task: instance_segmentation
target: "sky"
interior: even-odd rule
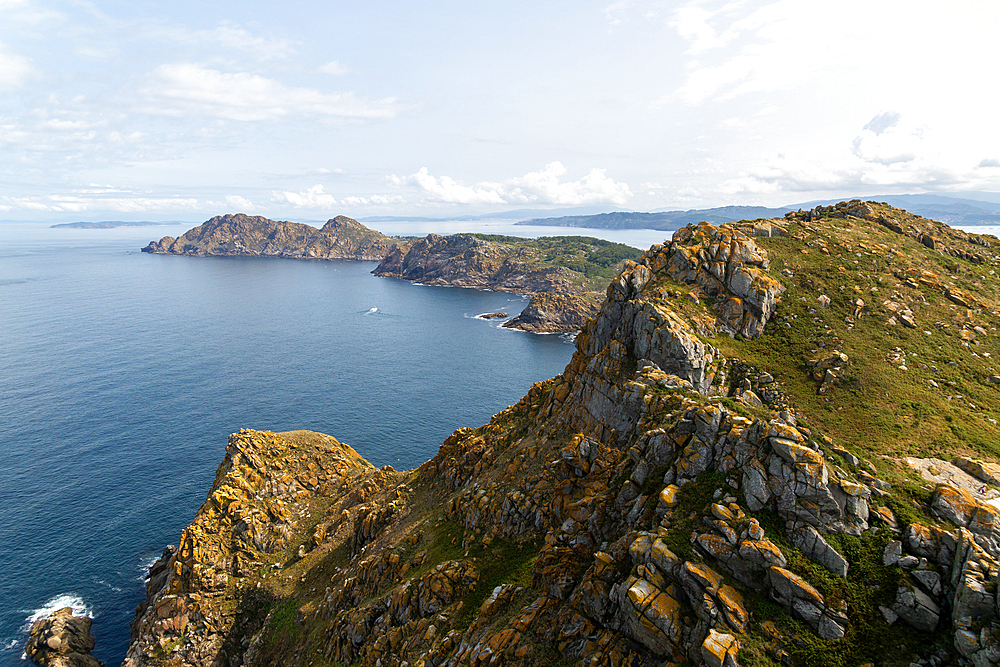
[[[443,2],[187,1],[0,0],[0,217],[8,219],[202,220],[218,214],[241,212],[274,218],[323,220],[338,215],[458,216],[527,208],[589,207],[604,210],[688,209],[732,204],[778,206],[811,200],[870,194],[1000,192],[1000,123],[996,123],[999,4],[993,0],[840,0],[831,3],[794,0]]]

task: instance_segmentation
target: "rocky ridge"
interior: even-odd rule
[[[1000,567],[1000,511],[968,490],[947,485],[924,486],[898,458],[900,437],[884,420],[905,409],[911,447],[950,447],[985,484],[994,484],[991,442],[961,428],[959,420],[978,419],[978,432],[990,439],[996,430],[979,416],[1000,405],[988,378],[995,339],[986,304],[997,304],[995,239],[961,240],[928,220],[923,233],[951,239],[952,246],[933,247],[876,220],[905,217],[882,204],[849,204],[772,221],[690,226],[622,268],[598,311],[576,338],[577,351],[562,376],[534,385],[523,399],[479,428],[457,429],[430,461],[413,471],[377,470],[329,437],[244,431],[234,435],[210,497],[180,541],[151,571],[148,600],[138,611],[127,665],[537,665],[788,664],[819,665],[1000,664],[998,581]],[[882,293],[911,309],[919,330],[891,323],[893,309],[876,305]],[[958,291],[985,305],[961,310],[946,294]],[[919,401],[933,402],[951,421],[919,412]]]
[[[230,214],[213,218],[175,239],[169,236],[150,243],[141,251],[154,254],[171,254],[201,256],[244,256],[313,259],[346,259],[364,261],[380,261],[395,248],[399,247],[400,241],[389,238],[346,216],[338,216],[330,220],[320,229],[299,223],[269,220],[260,216],[250,216],[243,214]]]

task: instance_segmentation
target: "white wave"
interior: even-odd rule
[[[138,566],[140,573],[137,579],[140,581],[145,581],[148,579],[150,567],[158,561],[162,554],[158,553],[154,555],[148,555],[141,559]]]
[[[8,651],[13,648],[17,647],[20,642],[16,638],[11,640],[3,647],[2,651]]]
[[[67,593],[55,597],[46,602],[43,606],[35,610],[28,612],[30,614],[21,629],[22,632],[28,632],[35,621],[46,618],[56,611],[65,607],[71,607],[75,616],[87,616],[94,617],[93,609],[80,597],[72,593]]]

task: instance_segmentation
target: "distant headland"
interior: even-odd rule
[[[98,229],[108,229],[122,227],[136,227],[157,226],[179,224],[175,222],[130,221],[129,221],[77,221],[79,222],[62,223],[50,225],[50,228]]]
[[[642,252],[630,246],[583,236],[544,237],[537,239],[485,234],[429,235],[421,239],[389,237],[343,215],[329,220],[322,228],[242,214],[234,214],[215,217],[177,238],[168,236],[148,244],[142,252],[196,256],[242,256],[329,260],[380,261],[373,273],[378,276],[399,278],[424,284],[470,287],[523,294],[532,298],[522,315],[505,322],[505,327],[540,333],[576,332],[596,313],[608,281],[619,273],[625,261],[638,259]]]

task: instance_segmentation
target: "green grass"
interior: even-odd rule
[[[278,602],[273,609],[265,630],[265,642],[267,646],[272,647],[280,643],[293,642],[301,631],[295,624],[295,617],[298,604],[297,599],[290,598]]]

